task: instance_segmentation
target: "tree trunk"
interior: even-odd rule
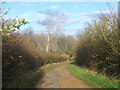
[[[46,48],[46,53],[48,53],[49,49],[50,39],[50,35],[48,35]]]

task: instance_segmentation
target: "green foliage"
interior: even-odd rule
[[[84,81],[88,84],[92,86],[94,88],[118,88],[118,82],[112,79],[108,78],[105,77],[94,72],[91,72],[84,68],[81,68],[75,65],[69,64],[68,63],[68,68],[72,74],[78,78],[79,79]]]
[[[19,20],[21,19],[2,19],[2,23],[0,28],[0,32],[2,35],[3,36],[7,36],[11,34],[11,33],[15,31],[20,30],[20,27],[23,25],[28,24],[27,20],[26,22],[25,19]]]
[[[99,73],[104,73],[109,76],[116,78],[117,77],[118,79],[120,75],[120,71],[117,69],[119,68],[118,66],[120,63],[118,62],[120,54],[119,52],[120,48],[119,49],[120,43],[120,38],[118,37],[119,35],[118,23],[117,21],[118,19],[117,15],[114,13],[110,15],[104,14],[99,15],[99,20],[94,20],[91,25],[89,22],[87,26],[85,29],[84,33],[81,34],[79,39],[78,42],[76,52],[76,63],[82,66],[89,68],[93,70],[95,70]]]

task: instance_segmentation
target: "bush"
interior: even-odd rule
[[[5,35],[2,39],[3,43],[2,44],[2,57],[3,63],[2,61],[3,65],[2,64],[3,68],[3,87],[6,87],[7,84],[11,82],[9,81],[14,81],[18,77],[24,73],[24,72],[29,70],[33,70],[37,68],[37,64],[36,57],[34,57],[35,52],[34,54],[35,51],[36,53],[36,49],[33,46],[33,45],[29,43],[25,40],[26,39],[17,35],[15,35],[11,36],[7,37],[9,36],[6,37]]]
[[[43,64],[47,64],[52,63],[62,62],[67,60],[67,58],[63,56],[61,56],[55,53],[47,53],[43,52],[42,55],[41,59],[42,57],[44,62],[43,63]],[[37,59],[39,60],[41,58]],[[40,60],[40,61],[41,61],[42,60]],[[41,62],[40,63],[41,65]]]
[[[80,65],[88,68],[91,69],[98,71],[98,73],[105,73],[106,75],[119,78],[120,73],[118,69],[119,61],[118,63],[119,54],[120,56],[119,50],[120,48],[117,46],[120,46],[120,38],[118,36],[119,32],[117,19],[118,18],[116,14],[114,13],[110,15],[106,14],[102,14],[98,16],[99,20],[95,20],[90,24],[89,22],[83,34],[81,34],[77,45],[76,54],[76,63]]]

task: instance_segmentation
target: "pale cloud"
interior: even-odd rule
[[[83,23],[91,21],[93,18],[94,17],[86,16],[82,16],[78,17],[71,19],[68,20],[67,23]]]
[[[35,21],[40,20],[41,21],[45,19],[46,15],[42,13],[30,12],[23,14],[17,17],[20,18],[25,18],[27,21],[32,22],[37,22]]]
[[[66,14],[70,17],[75,17],[86,16],[90,14],[87,12],[77,13],[65,12],[65,14]]]
[[[96,14],[101,14],[99,13],[108,14],[111,12],[108,10],[102,11],[98,10],[93,12]]]
[[[45,5],[46,3],[45,2],[41,2],[40,5]]]
[[[51,9],[59,9],[61,7],[57,5],[54,6],[50,6]]]
[[[33,3],[29,3],[23,2],[25,3],[21,3],[18,5],[23,6],[34,6],[34,4]]]
[[[65,31],[77,31],[81,29],[83,28],[78,27],[74,28],[76,27],[72,27],[72,28],[67,26],[62,29]]]
[[[69,25],[67,26],[74,24],[79,24],[89,22],[94,18],[92,16],[88,16],[88,14],[86,13],[75,13],[77,14],[73,13],[67,12],[65,14],[69,15],[68,16],[68,20],[66,20],[65,25]],[[24,18],[31,23],[35,23],[39,21],[40,22],[41,22],[45,19],[48,14],[43,12],[28,12],[26,13],[25,13],[21,15],[17,16],[17,18],[22,19]]]
[[[75,8],[77,9],[81,6],[76,5]]]
[[[21,3],[18,5],[23,6],[25,5],[25,3]]]
[[[110,14],[110,10],[99,10],[92,12],[96,14],[102,14],[100,13],[106,14]],[[118,11],[118,9],[113,9],[112,12],[117,13]]]
[[[17,12],[16,11],[15,9],[13,9],[9,11],[13,12]]]
[[[83,23],[88,22],[94,19],[94,17],[93,16],[88,14],[89,13],[83,12],[85,13],[73,13],[68,12],[64,13],[67,14],[69,18],[69,20],[65,22],[70,23]]]

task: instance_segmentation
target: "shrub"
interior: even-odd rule
[[[68,59],[66,57],[59,55],[55,53],[42,53],[45,55],[42,55],[44,59],[44,64],[54,63],[66,61]]]
[[[79,39],[78,42],[76,52],[76,63],[82,66],[98,71],[98,73],[104,73],[109,76],[116,77],[116,75],[119,79],[119,75],[120,73],[118,69],[119,61],[118,63],[119,54],[120,56],[119,49],[120,39],[118,34],[119,34],[118,24],[117,19],[118,21],[118,16],[114,13],[110,15],[106,14],[102,14],[98,16],[99,20],[94,20],[92,23],[88,23],[87,27],[85,29],[84,33],[81,34]]]
[[[13,35],[11,36],[4,36],[2,39],[3,42],[2,47],[2,59],[3,63],[2,61],[3,65],[2,64],[3,68],[3,87],[7,87],[5,86],[10,83],[10,82],[15,80],[26,71],[33,70],[34,70],[38,67],[37,62],[35,55],[37,51],[33,46],[31,43],[27,42],[27,40],[19,35]]]

